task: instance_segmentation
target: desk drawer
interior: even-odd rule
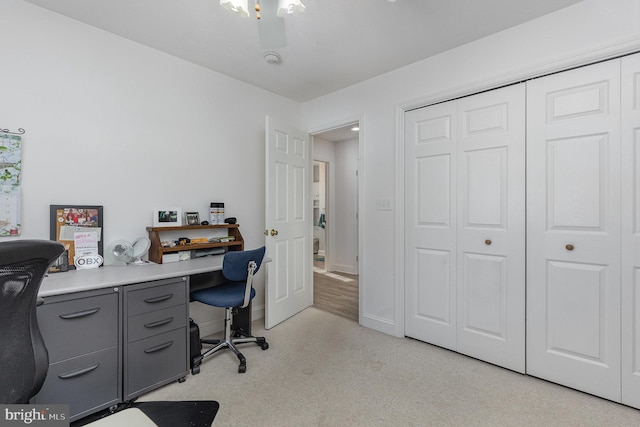
[[[186,326],[187,313],[185,303],[177,306],[142,314],[128,317],[127,338],[128,342],[133,342],[145,338],[156,335]]]
[[[127,312],[128,316],[136,315],[166,308],[186,303],[187,284],[184,280],[170,282],[165,280],[161,282],[169,282],[166,284],[160,284],[129,292],[127,292]]]
[[[186,326],[176,330],[132,343],[127,344],[126,361],[126,382],[125,399],[130,399],[140,392],[146,390],[150,390],[170,381],[175,380],[187,374],[187,343]]]
[[[112,405],[119,401],[118,366],[118,354],[116,346],[93,353],[56,363],[50,365],[47,377],[41,391],[33,398],[36,404],[70,404],[70,417],[74,419]]]
[[[38,324],[49,353],[49,362],[54,363],[78,355],[92,352],[117,345],[118,335],[118,293],[112,293],[103,295],[78,298],[65,301],[45,304],[37,308]]]

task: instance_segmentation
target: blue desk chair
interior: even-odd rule
[[[246,372],[246,357],[237,349],[236,344],[255,343],[264,350],[268,349],[268,344],[264,337],[253,337],[238,329],[234,330],[232,336],[232,316],[241,308],[247,307],[255,295],[255,290],[252,286],[253,275],[260,269],[265,253],[265,246],[257,249],[245,251],[230,251],[225,254],[223,260],[222,274],[227,281],[220,285],[205,289],[195,291],[191,293],[191,299],[212,306],[225,308],[225,325],[224,338],[212,340],[202,339],[201,343],[214,346],[201,355],[200,359],[195,361],[192,370],[193,374],[198,374],[200,362],[222,349],[227,348],[234,352],[240,361],[238,372],[242,373]]]

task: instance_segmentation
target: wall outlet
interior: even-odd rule
[[[376,200],[376,210],[392,210],[392,200],[388,198],[380,198]]]

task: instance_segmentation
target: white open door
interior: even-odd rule
[[[308,134],[267,116],[266,121],[266,158],[265,175],[266,193],[265,200],[266,222],[266,242],[267,254],[272,260],[267,269],[268,276],[265,288],[265,328],[269,329],[312,304],[312,247],[311,204],[310,192],[312,163],[310,157],[310,146]]]

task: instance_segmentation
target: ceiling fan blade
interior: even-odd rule
[[[277,0],[263,0],[260,2],[261,8],[261,19],[258,20],[258,29],[261,46],[264,49],[276,49],[286,46],[286,42],[285,19],[277,16]]]

